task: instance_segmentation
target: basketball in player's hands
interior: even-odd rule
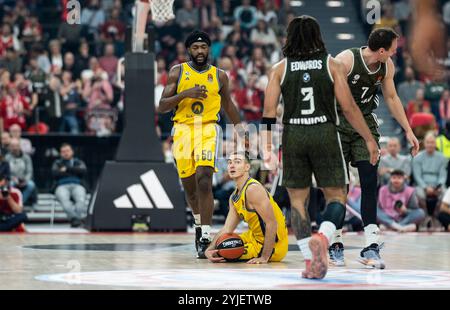
[[[232,233],[224,233],[217,239],[216,244],[216,248],[218,251],[218,255],[224,258],[228,261],[236,261],[243,255],[245,250],[243,241],[238,234]]]

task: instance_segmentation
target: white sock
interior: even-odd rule
[[[195,226],[196,225],[198,226],[201,225],[201,218],[200,214],[193,214]]]
[[[323,234],[328,240],[329,245],[331,241],[334,233],[336,231],[336,227],[333,223],[328,221],[323,221],[325,222],[322,222],[319,229],[319,233]]]
[[[365,243],[365,247],[367,247],[372,244],[375,243],[375,244],[379,244],[379,229],[377,225],[375,224],[371,224],[364,227]]]
[[[211,226],[209,225],[201,225],[202,234],[202,238],[205,239],[211,240],[210,231],[211,233]]]
[[[312,258],[312,253],[309,247],[309,241],[311,238],[312,237],[308,237],[300,240],[297,240],[298,248],[299,246],[300,251],[304,258],[304,260],[311,260]]]
[[[331,243],[331,244],[336,243],[343,243],[342,233],[342,229],[336,229],[336,230],[333,235],[333,239]]]

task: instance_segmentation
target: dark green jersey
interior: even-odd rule
[[[286,70],[281,84],[281,88],[284,104],[284,108],[283,123],[295,125],[314,125],[328,122],[337,123],[336,101],[334,94],[334,89],[332,77],[328,65],[330,56],[324,53],[308,59],[287,59],[286,64]]]
[[[359,48],[351,48],[350,51],[352,52],[354,61],[353,66],[348,76],[348,82],[354,99],[357,105],[360,107],[362,114],[366,116],[370,114],[377,108],[379,103],[378,92],[381,84],[387,73],[387,63],[380,63],[378,69],[374,71],[370,71],[363,59],[362,52],[365,47]]]

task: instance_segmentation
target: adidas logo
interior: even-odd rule
[[[174,207],[154,170],[150,170],[140,176],[141,184],[136,184],[132,185],[127,188],[127,193],[115,199],[113,203],[116,208],[127,208],[150,209],[154,208],[163,209],[174,209]]]
[[[201,41],[203,39],[200,37],[199,36],[198,41]]]

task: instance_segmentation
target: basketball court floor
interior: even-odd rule
[[[248,265],[244,263],[228,263],[214,264],[207,261],[195,259],[192,232],[168,234],[89,233],[82,230],[67,232],[63,229],[56,233],[38,232],[30,234],[0,234],[0,255],[2,264],[0,266],[0,289],[224,289],[416,289],[450,289],[450,233],[420,233],[400,234],[387,232],[383,236],[385,244],[382,254],[387,266],[385,270],[377,270],[367,269],[356,261],[364,236],[353,233],[343,235],[347,245],[346,252],[347,267],[331,267],[326,278],[322,280],[307,280],[299,277],[304,264],[296,245],[294,236],[290,235],[290,251],[283,262],[264,265]]]

